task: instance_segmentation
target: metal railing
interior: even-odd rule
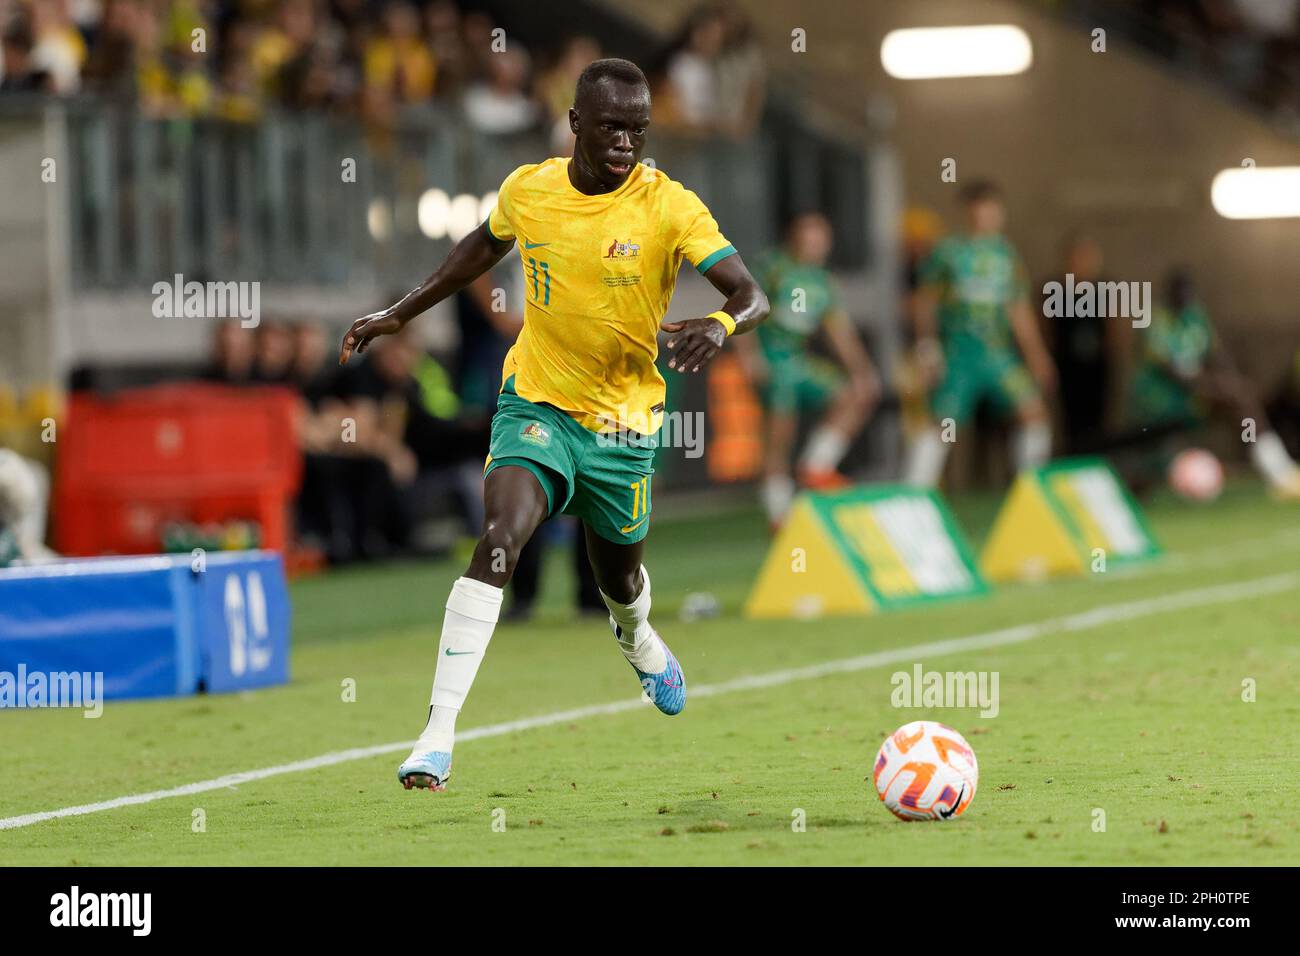
[[[545,134],[500,137],[478,133],[450,109],[425,108],[381,134],[354,120],[315,114],[272,114],[253,124],[212,119],[152,119],[123,103],[73,99],[58,106],[71,169],[67,232],[73,289],[140,288],[180,273],[198,279],[247,280],[304,285],[369,284],[384,290],[412,282],[414,261],[431,265],[447,251],[449,239],[426,236],[416,215],[420,196],[435,187],[450,195],[487,195],[516,166],[552,155]],[[776,242],[782,218],[799,209],[824,206],[841,238],[836,265],[861,268],[866,258],[865,160],[854,150],[770,122],[750,141],[684,138],[656,132],[646,153],[657,166],[698,193],[733,240],[755,250]]]

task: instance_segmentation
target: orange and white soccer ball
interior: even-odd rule
[[[903,820],[948,820],[962,814],[974,798],[978,781],[978,766],[973,750],[959,732],[934,721],[915,721],[905,725],[886,738],[878,753],[873,770],[873,776],[879,797],[890,811]]]
[[[1222,491],[1224,483],[1224,470],[1219,460],[1209,451],[1197,448],[1183,450],[1171,462],[1168,473],[1169,483],[1176,494],[1187,500],[1200,503],[1208,503],[1218,498]]]

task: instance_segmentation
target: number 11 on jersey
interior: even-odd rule
[[[544,296],[542,304],[549,305],[549,297],[550,277],[548,263],[544,262],[539,263],[535,258],[529,256],[528,261],[531,267],[529,277],[532,282],[532,292],[535,302],[539,296],[539,265],[542,276],[542,291]]]

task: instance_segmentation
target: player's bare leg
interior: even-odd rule
[[[465,576],[498,587],[505,587],[513,573],[520,551],[547,516],[548,504],[546,494],[534,473],[522,467],[506,465],[493,469],[486,477],[484,483],[485,514],[484,527]]]
[[[684,675],[678,662],[648,620],[651,602],[650,579],[642,563],[643,543],[615,543],[601,537],[584,524],[584,531],[592,568],[604,600],[610,612],[610,625],[622,651],[636,672],[646,695],[659,710],[668,715],[675,715],[684,708],[686,695]]]
[[[760,493],[771,529],[775,531],[784,519],[792,503],[796,487],[791,471],[791,459],[797,431],[797,415],[787,411],[771,411],[767,421],[767,439],[764,457],[764,482]]]
[[[485,523],[469,567],[454,585],[446,605],[428,720],[409,757],[398,768],[399,781],[408,789],[443,790],[450,773],[456,719],[474,679],[498,619],[504,587],[513,573],[520,551],[547,516],[548,504],[546,494],[535,475],[524,467],[503,465],[490,472],[485,478]]]
[[[645,541],[624,544],[611,542],[601,537],[584,524],[583,529],[589,556],[598,587],[606,597],[622,604],[631,604],[642,590],[641,573]]]
[[[1047,463],[1051,456],[1052,433],[1048,408],[1042,398],[1035,395],[1022,401],[1016,408],[1018,427],[1013,440],[1013,466],[1017,472],[1030,468],[1039,467]]]
[[[945,441],[939,425],[932,422],[923,430],[913,437],[906,450],[904,468],[904,480],[907,484],[924,488],[933,488],[937,486],[942,475],[947,459],[950,444]]]
[[[1230,366],[1208,373],[1205,389],[1215,401],[1224,406],[1245,429],[1247,422],[1254,423],[1254,440],[1250,444],[1250,456],[1253,467],[1268,484],[1274,496],[1280,500],[1293,501],[1300,500],[1300,469],[1287,451],[1280,437],[1271,424],[1256,390],[1246,377]]]
[[[799,473],[801,483],[809,488],[827,490],[845,487],[851,483],[838,470],[839,465],[854,439],[862,429],[870,414],[872,404],[870,395],[850,382],[841,387],[832,398],[821,422],[810,437],[800,461]]]

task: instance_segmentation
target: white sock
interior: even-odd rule
[[[1268,432],[1258,436],[1257,440],[1251,447],[1251,460],[1257,471],[1272,485],[1281,485],[1293,480],[1297,466],[1286,450],[1285,446],[1276,432]]]
[[[792,503],[796,488],[794,480],[791,476],[779,474],[766,476],[761,487],[761,499],[770,521],[779,522],[784,519]]]
[[[455,582],[447,601],[438,652],[438,659],[433,685],[429,720],[412,753],[433,750],[452,752],[455,721],[473,682],[498,620],[504,589],[462,576]]]
[[[904,473],[905,483],[915,486],[931,488],[936,486],[942,474],[948,453],[947,443],[943,442],[938,431],[932,429],[924,432],[913,439],[908,449]]]
[[[1050,457],[1052,436],[1051,426],[1044,422],[1036,422],[1020,426],[1017,430],[1013,442],[1013,465],[1017,471],[1039,467],[1047,463]]]
[[[646,569],[641,566],[642,588],[631,604],[620,604],[601,591],[601,595],[621,633],[618,637],[618,643],[626,658],[638,669],[647,674],[659,674],[667,668],[667,659],[663,644],[657,638],[648,623],[651,601],[650,581]]]
[[[412,755],[431,751],[452,752],[454,744],[455,724],[458,712],[455,708],[439,706],[431,706],[428,720],[412,751]]]
[[[805,468],[818,471],[832,471],[838,466],[848,449],[848,439],[839,430],[827,425],[820,425],[810,437],[801,459],[801,465]]]

